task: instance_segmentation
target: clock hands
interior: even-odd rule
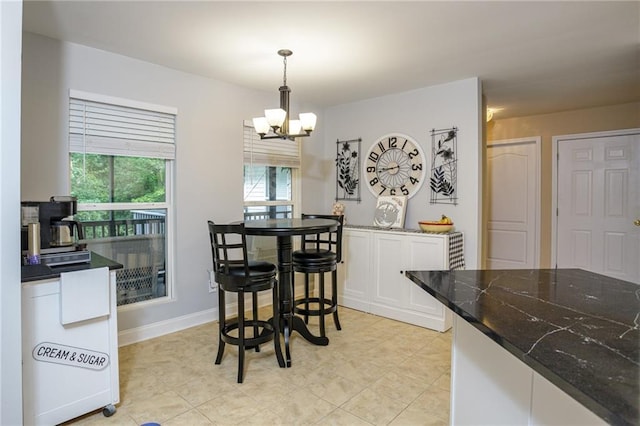
[[[392,167],[387,167],[379,168],[378,171],[388,171],[396,169],[398,169],[401,167],[398,165],[396,165]]]

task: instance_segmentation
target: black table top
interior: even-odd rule
[[[291,218],[289,219],[275,219],[253,220],[244,222],[246,233],[250,235],[279,236],[284,236],[308,234],[327,232],[336,230],[339,222],[329,219],[309,219]]]
[[[92,251],[90,263],[82,263],[70,265],[65,265],[50,267],[44,264],[21,266],[21,282],[26,282],[49,279],[59,278],[61,273],[74,271],[107,267],[111,270],[114,269],[121,269],[123,265],[102,256]]]
[[[469,270],[447,271],[407,271],[406,276],[485,334],[610,424],[640,425],[640,285],[577,269],[546,270]]]

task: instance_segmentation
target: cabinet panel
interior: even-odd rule
[[[409,263],[407,270],[444,270],[448,269],[448,246],[445,238],[438,236],[433,238],[415,237],[407,237],[406,246],[408,252],[407,256]],[[443,304],[416,285],[410,285],[407,304],[407,309],[432,315],[436,317],[445,318],[445,308]],[[447,311],[446,315],[447,323],[446,328],[450,327],[450,316]]]
[[[577,426],[590,425],[588,426],[606,425],[607,423],[538,373],[533,370],[533,380],[531,404],[531,415],[529,424],[533,426],[541,425],[550,426]]]
[[[528,425],[530,408],[532,370],[522,362],[490,339],[456,314],[454,327],[452,359],[451,404],[450,425]]]
[[[371,259],[371,243],[370,232],[345,229],[343,235],[343,262],[339,267],[339,304],[347,307],[369,312],[370,301],[371,271],[370,265]]]
[[[405,255],[404,239],[394,234],[378,233],[373,236],[374,245],[373,256],[371,265],[374,272],[372,302],[380,304],[389,307],[395,307],[402,308],[408,295],[408,290],[403,273],[404,268],[407,262]]]

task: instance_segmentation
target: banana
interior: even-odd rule
[[[441,220],[440,218],[439,223],[444,224],[452,224],[452,220],[450,218],[443,214],[441,217]]]

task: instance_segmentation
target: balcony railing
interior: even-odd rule
[[[94,252],[123,264],[123,269],[116,270],[117,304],[122,305],[167,296],[165,262],[165,215],[155,212],[133,211],[133,219],[95,221],[82,221],[82,226],[87,247]]]
[[[244,216],[244,221],[257,220],[267,219],[286,218],[292,218],[292,213],[291,209],[275,211],[268,211],[250,212],[245,209]]]
[[[145,218],[118,220],[98,221],[83,221],[82,224],[85,239],[89,239],[113,237],[124,237],[137,235],[160,234],[165,234],[165,217],[159,218],[155,217],[153,218]]]

